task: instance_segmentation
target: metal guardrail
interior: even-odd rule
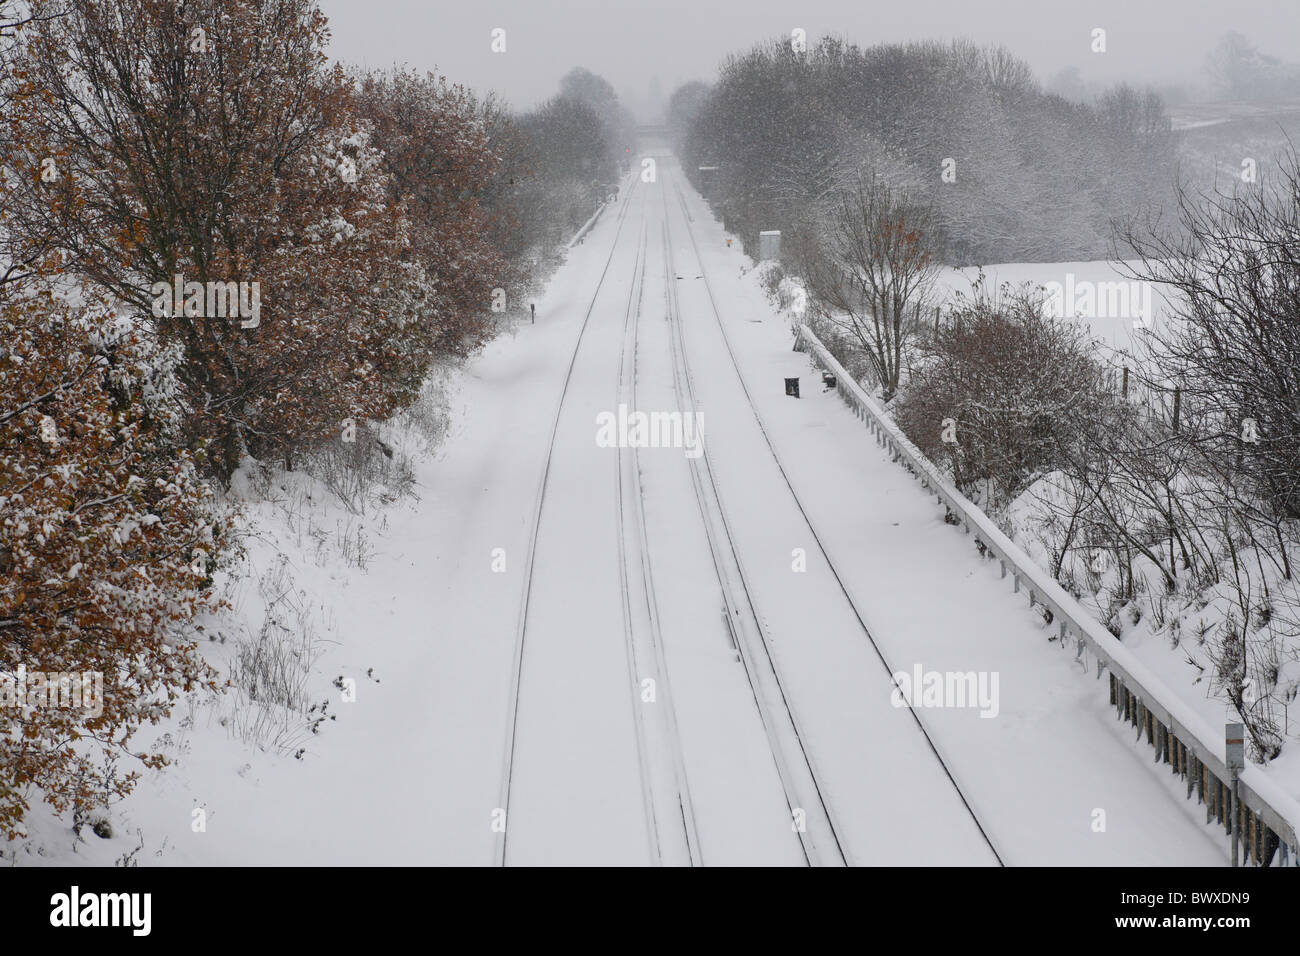
[[[600,202],[592,215],[577,231],[567,244],[566,248],[571,249],[582,242],[599,219],[606,208],[614,204],[618,200],[607,198]],[[625,177],[619,188],[621,193],[625,195],[633,180],[633,175]]]
[[[960,522],[1001,565],[1003,578],[1010,570],[1017,593],[1024,584],[1031,603],[1050,611],[1050,622],[1058,623],[1060,647],[1073,638],[1077,658],[1087,668],[1086,653],[1095,659],[1097,678],[1109,670],[1110,700],[1120,717],[1138,728],[1155,750],[1157,763],[1162,761],[1187,782],[1187,798],[1194,792],[1207,809],[1207,821],[1218,820],[1231,835],[1234,824],[1245,845],[1245,860],[1260,865],[1277,857],[1280,864],[1300,866],[1300,804],[1256,767],[1248,766],[1238,776],[1238,807],[1232,811],[1231,773],[1226,764],[1223,740],[1211,745],[1217,736],[1210,727],[1016,544],[1009,539],[980,508],[963,496],[885,413],[882,407],[849,375],[810,328],[799,325],[794,347],[805,346],[827,372],[833,373],[839,395],[876,435],[878,444],[888,448]]]
[[[576,245],[581,243],[585,238],[586,234],[591,230],[607,206],[611,204],[607,198],[601,202],[593,214],[577,231],[565,247],[571,250]]]

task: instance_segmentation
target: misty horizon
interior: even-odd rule
[[[1167,0],[1140,5],[1104,0],[1081,10],[1059,10],[1025,0],[989,5],[966,4],[955,0],[919,0],[902,8],[871,5],[848,13],[827,2],[797,5],[756,0],[741,10],[676,2],[600,4],[570,0],[541,4],[507,0],[465,7],[405,0],[323,0],[320,7],[330,20],[332,35],[328,53],[341,62],[377,70],[399,65],[438,72],[481,93],[495,92],[516,109],[530,109],[554,94],[562,77],[573,67],[583,67],[607,79],[640,122],[659,121],[658,111],[674,90],[691,81],[713,82],[724,59],[762,42],[788,36],[795,27],[805,30],[809,49],[824,37],[838,37],[864,48],[879,44],[967,39],[981,45],[1001,45],[1028,64],[1043,87],[1069,95],[1062,74],[1074,70],[1088,96],[1119,83],[1182,91],[1191,102],[1212,96],[1205,63],[1225,34],[1238,33],[1264,56],[1284,61],[1300,41],[1300,13],[1279,0],[1249,0],[1185,17],[1186,5]],[[1093,29],[1106,29],[1105,54],[1091,51]],[[506,30],[505,54],[491,51],[492,30]],[[411,25],[396,34],[385,27],[395,20]],[[635,31],[636,43],[624,43],[628,30]]]

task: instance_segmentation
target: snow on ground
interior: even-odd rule
[[[1228,616],[1240,621],[1241,613],[1234,590],[1227,580],[1198,592],[1184,583],[1175,594],[1165,593],[1160,570],[1142,556],[1134,560],[1134,575],[1142,584],[1142,591],[1115,614],[1123,644],[1212,728],[1242,719],[1222,696],[1215,696],[1216,667],[1207,637],[1217,637],[1217,629]],[[1041,496],[1052,494],[1049,477],[1035,483],[1010,504],[1002,520],[1011,530],[1012,536],[1041,567],[1050,568],[1053,562],[1043,542]],[[1292,723],[1285,698],[1275,708],[1279,729],[1285,741],[1282,753],[1261,768],[1289,794],[1300,795],[1300,751],[1295,738],[1300,724]],[[1266,581],[1272,608],[1285,609],[1300,606],[1300,582],[1286,580],[1278,569],[1265,566]],[[1106,623],[1113,608],[1105,607],[1111,593],[1116,589],[1118,572],[1109,567],[1098,577],[1102,588],[1095,594],[1082,585],[1081,603],[1098,620]],[[1285,658],[1278,662],[1277,686],[1282,697],[1300,673],[1300,662]],[[1086,577],[1078,572],[1076,563],[1075,583]],[[1290,628],[1290,622],[1281,618],[1282,628]]]
[[[1136,622],[1125,616],[1122,639],[1129,648],[1212,726],[1241,719],[1211,692],[1213,665],[1195,637],[1199,626],[1215,626],[1228,612],[1240,613],[1226,583],[1201,595],[1185,595],[1168,599],[1167,619],[1162,622],[1149,612]],[[1117,264],[1104,262],[998,264],[984,267],[987,283],[995,288],[1000,283],[1040,285],[1070,281],[1081,288],[1083,283],[1092,283],[1095,289],[1109,283],[1130,282]],[[1040,516],[1036,496],[1042,492],[1041,484],[1026,490],[1010,505],[1004,519],[1014,538],[1044,568],[1051,566],[1035,528]],[[1128,315],[1094,315],[1078,315],[1102,344],[1118,351],[1134,350],[1144,333]],[[1289,708],[1282,704],[1278,721],[1290,745],[1266,768],[1272,778],[1289,792],[1300,797],[1300,748],[1294,747],[1294,724],[1290,723]],[[1277,607],[1295,607],[1295,585],[1270,567],[1265,583]],[[946,269],[936,284],[941,294],[967,290],[978,273],[978,269]],[[1170,309],[1157,287],[1152,294],[1152,324],[1170,321]],[[1283,661],[1279,686],[1285,686],[1296,664]],[[1103,622],[1108,615],[1084,594],[1085,605]],[[1145,572],[1151,581],[1159,581],[1158,573],[1139,560],[1139,575]],[[1170,621],[1181,633],[1175,640]]]
[[[665,293],[674,282],[712,465],[764,632],[851,863],[988,864],[993,856],[907,710],[891,704],[891,678],[856,623],[855,607],[893,669],[997,674],[996,717],[970,707],[917,710],[997,850],[1008,864],[1222,864],[1227,844],[1109,711],[1103,687],[1058,649],[1041,622],[902,469],[893,464],[791,346],[789,331],[699,198],[676,172],[661,166],[660,182],[628,189],[569,256],[537,304],[537,324],[491,343],[460,374],[451,430],[438,453],[415,460],[416,494],[359,519],[299,475],[277,478],[297,517],[250,494],[249,567],[226,642],[209,645],[214,660],[228,661],[237,630],[258,631],[271,604],[292,628],[302,615],[321,636],[304,695],[329,705],[317,731],[291,723],[280,748],[250,744],[230,729],[231,704],[181,709],[167,728],[177,762],[113,810],[114,838],[76,843],[64,824],[37,813],[33,860],[108,864],[135,849],[138,864],[490,864],[495,858],[512,669],[535,503],[566,369],[574,361],[543,506],[524,651],[508,824],[510,863],[648,863],[655,853],[645,813],[656,801],[641,772],[663,773],[663,753],[638,758],[639,672],[629,666],[618,570],[618,452],[595,445],[595,415],[615,408],[628,307],[639,303],[638,400],[643,409],[683,410],[673,385]],[[638,454],[646,523],[631,533],[645,539],[681,750],[705,864],[797,864],[803,861],[762,721],[721,617],[722,594],[682,449],[660,448]],[[723,323],[781,461],[854,602],[846,602],[768,451],[714,319],[688,231],[694,230]],[[666,274],[661,234],[666,220],[678,278]],[[804,398],[786,398],[781,379],[801,375]],[[629,297],[643,241],[644,288]],[[344,702],[337,677],[355,680],[356,702]],[[792,570],[793,549],[806,549],[807,571]],[[575,357],[574,346],[594,296],[589,329]],[[373,549],[358,568],[358,531]],[[689,217],[665,189],[682,186]],[[194,832],[195,809],[206,812],[205,831]]]
[[[283,553],[293,570],[293,584],[320,620],[333,620],[312,678],[312,700],[329,700],[330,721],[309,739],[303,758],[244,744],[216,722],[221,712],[198,709],[191,728],[180,729],[185,713],[155,731],[184,739],[174,765],[162,774],[146,773],[137,793],[113,810],[114,839],[78,843],[65,823],[37,810],[28,859],[57,863],[110,863],[145,840],[139,864],[488,864],[492,859],[491,810],[496,807],[509,668],[527,525],[550,417],[577,327],[613,235],[611,222],[602,220],[538,300],[538,324],[492,342],[460,375],[451,430],[438,456],[415,460],[417,500],[402,501],[366,527],[374,549],[364,573],[324,549],[318,567],[316,541],[296,535],[275,507],[253,505],[249,517],[257,532],[248,544],[251,570],[262,571]],[[334,533],[349,517],[318,488],[314,524]],[[228,624],[230,632],[261,627],[260,610],[251,597]],[[338,675],[357,680],[356,702],[343,704]],[[506,550],[506,572],[491,572],[494,547]],[[206,831],[193,832],[193,810],[206,810]],[[224,664],[230,655],[213,648],[212,658]]]
[[[739,276],[747,260],[723,242],[724,234],[694,195],[691,204],[723,317],[753,394],[793,484],[872,633],[895,671],[983,671],[999,673],[999,716],[982,719],[976,709],[920,709],[920,714],[1005,858],[1011,864],[1210,864],[1223,862],[1226,843],[1203,823],[1203,809],[1183,800],[1175,777],[1151,767],[1149,756],[1112,716],[1103,687],[1056,647],[1050,629],[977,553],[963,534],[943,522],[943,513],[908,473],[889,459],[833,391],[824,392],[805,355],[793,352],[787,321],[773,315],[754,273]],[[780,651],[792,670],[807,667],[808,693],[825,692],[844,662],[838,656],[798,663],[824,628],[816,607],[802,607],[803,625]],[[790,549],[805,546],[810,556],[808,584],[813,584],[815,545],[792,530],[768,547],[768,575],[791,578]],[[901,735],[909,729],[900,721],[897,726],[841,726],[841,737],[857,744],[864,763],[870,763],[875,734]],[[757,484],[763,456],[751,440],[751,451],[732,469],[731,486],[738,496]],[[888,698],[890,676],[878,661],[855,672],[860,694]],[[754,496],[755,526],[773,527],[780,497],[770,476],[764,494]],[[711,429],[712,448],[739,441],[744,415],[736,414],[734,431]],[[800,374],[804,398],[793,400],[783,394],[782,379]],[[870,767],[882,788],[895,780],[887,760]],[[1092,832],[1091,819],[1098,808],[1106,812],[1107,832]],[[954,862],[936,854],[915,862]],[[714,377],[730,374],[719,360]],[[865,847],[857,861],[871,862]]]
[[[1066,313],[1087,325],[1092,335],[1108,348],[1117,351],[1132,350],[1144,333],[1142,323],[1160,323],[1167,320],[1171,310],[1160,286],[1151,285],[1150,290],[1151,316],[1143,315],[1137,303],[1148,293],[1133,286],[1134,281],[1123,270],[1122,264],[1105,261],[994,264],[982,266],[987,287],[992,291],[1005,282],[1015,287],[1024,284],[1049,287],[1051,283],[1074,289],[1073,304],[1082,308],[1067,308]],[[941,299],[955,292],[969,293],[971,284],[978,276],[980,268],[946,268],[940,271],[935,283],[935,292]],[[1129,299],[1110,296],[1110,287],[1120,283],[1128,286]],[[1090,309],[1083,297],[1085,284],[1091,286],[1094,305]]]

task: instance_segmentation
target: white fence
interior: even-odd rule
[[[947,508],[1001,565],[1003,577],[1011,573],[1016,591],[1026,588],[1031,603],[1045,607],[1058,627],[1060,647],[1073,640],[1077,657],[1086,666],[1095,661],[1097,678],[1109,671],[1110,699],[1120,717],[1135,726],[1154,749],[1156,762],[1163,762],[1186,781],[1188,798],[1195,792],[1207,809],[1207,822],[1215,818],[1231,834],[1235,821],[1247,862],[1262,863],[1277,842],[1272,862],[1300,866],[1300,842],[1297,838],[1300,804],[1253,766],[1247,766],[1239,775],[1239,806],[1232,812],[1231,775],[1224,760],[1224,738],[1210,727],[1038,565],[979,509],[955,488],[885,414],[880,405],[860,387],[806,325],[800,325],[795,347],[804,346],[835,379],[837,392],[891,452],[895,461],[901,461]]]

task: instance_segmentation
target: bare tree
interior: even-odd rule
[[[1239,482],[1278,519],[1300,520],[1300,161],[1293,149],[1267,182],[1195,196],[1180,188],[1178,209],[1182,233],[1127,230],[1121,236],[1141,258],[1126,270],[1135,278],[1169,287],[1176,314],[1153,329],[1149,338],[1152,362],[1180,385],[1184,405],[1203,408],[1211,418],[1203,434],[1190,437],[1208,470]]]
[[[907,192],[887,186],[878,176],[859,173],[831,204],[825,227],[823,255],[809,265],[809,293],[830,322],[868,351],[886,402],[897,393],[913,335],[910,312],[919,310],[937,275],[938,230],[931,206],[914,201]]]

